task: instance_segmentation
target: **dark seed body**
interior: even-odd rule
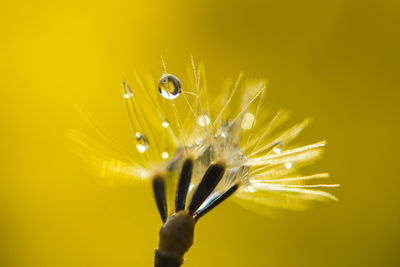
[[[192,175],[193,165],[193,160],[191,159],[186,159],[184,162],[178,183],[177,192],[176,190],[175,208],[175,212],[177,212],[185,209],[186,198],[191,179]]]
[[[236,192],[240,185],[236,184],[230,187],[230,188],[217,198],[213,201],[205,208],[195,215],[195,221],[199,220],[199,219],[210,211],[218,205],[225,200],[235,192]]]
[[[167,218],[167,206],[165,188],[165,180],[160,176],[156,176],[153,180],[153,190],[155,199],[162,221],[165,222]]]
[[[189,206],[189,215],[193,215],[215,188],[224,175],[225,169],[224,165],[218,164],[212,164],[207,170],[202,179],[195,192],[194,193]]]

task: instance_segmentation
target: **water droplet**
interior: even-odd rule
[[[141,153],[143,153],[148,149],[149,145],[147,138],[142,134],[138,132],[136,132],[136,138],[137,142],[136,146],[137,150]]]
[[[288,169],[291,169],[293,165],[293,163],[289,162],[287,163],[285,163],[285,167]]]
[[[197,145],[195,146],[199,146],[203,140],[201,137],[196,137],[195,143]]]
[[[129,98],[133,97],[133,95],[132,91],[130,87],[126,81],[123,81],[123,85],[125,93],[124,96],[125,99],[129,99]]]
[[[282,151],[283,144],[279,142],[276,142],[276,144],[272,149],[273,152],[277,154],[281,153]]]
[[[171,100],[176,98],[181,94],[182,90],[181,84],[178,78],[173,75],[169,74],[164,74],[161,78],[158,84],[158,88],[160,93],[164,98],[169,99]]]
[[[252,186],[248,186],[246,189],[246,191],[253,193],[255,192],[255,190]]]
[[[275,147],[274,149],[273,147],[273,152],[277,154],[281,152],[281,148],[277,147]]]
[[[251,129],[253,125],[255,117],[252,113],[245,113],[241,124],[241,128],[245,130]]]
[[[167,159],[169,156],[169,155],[167,152],[163,152],[161,156],[162,156],[163,159]]]
[[[206,115],[202,115],[200,116],[199,116],[198,120],[198,124],[202,127],[208,126],[210,123],[210,118]]]
[[[162,127],[166,128],[170,125],[169,124],[168,120],[163,120],[161,124],[162,126]]]

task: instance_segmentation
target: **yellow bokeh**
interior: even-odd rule
[[[398,161],[400,61],[400,4],[396,1],[359,1],[349,0],[327,1],[120,1],[22,1],[3,1],[0,5],[0,99],[1,130],[0,229],[0,266],[57,266],[152,266],[160,222],[149,184],[106,186],[90,173],[84,163],[72,153],[66,135],[68,129],[77,129],[90,135],[90,128],[75,109],[75,104],[85,110],[120,143],[131,149],[134,136],[130,129],[122,98],[122,81],[132,75],[133,66],[143,75],[150,73],[158,78],[162,73],[160,57],[164,57],[169,72],[178,76],[183,75],[191,54],[205,65],[209,86],[218,89],[226,78],[235,78],[241,70],[248,77],[268,78],[267,102],[273,108],[285,107],[291,111],[293,124],[311,115],[315,121],[299,138],[298,143],[303,144],[326,139],[329,143],[324,158],[311,168],[315,172],[331,172],[331,182],[343,184],[334,193],[340,198],[340,203],[316,205],[311,211],[283,213],[276,218],[262,217],[228,201],[219,207],[198,224],[194,242],[184,266],[398,266],[400,262],[397,253],[400,234]]]

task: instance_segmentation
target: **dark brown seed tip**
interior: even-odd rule
[[[221,163],[214,163],[209,166],[201,181],[197,187],[190,202],[189,207],[189,214],[193,215],[215,188],[219,182],[222,178],[225,172],[225,165]]]
[[[165,182],[163,177],[159,175],[153,178],[153,190],[154,196],[162,221],[165,222],[167,218],[167,207]]]
[[[186,209],[185,208],[186,198],[189,186],[191,181],[192,173],[194,162],[192,158],[187,158],[184,162],[182,168],[177,188],[175,202],[175,212]]]
[[[232,186],[226,191],[213,201],[207,206],[203,209],[197,213],[195,215],[195,220],[196,222],[203,216],[213,209],[229,197],[236,192],[239,187],[240,187],[240,183],[237,183]]]

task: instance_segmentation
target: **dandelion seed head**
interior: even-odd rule
[[[293,146],[292,142],[309,123],[309,118],[284,131],[277,130],[287,118],[287,113],[280,111],[276,113],[266,112],[264,100],[266,82],[262,80],[242,81],[243,74],[239,75],[235,82],[227,83],[218,90],[211,90],[207,87],[203,65],[189,72],[189,78],[182,83],[176,76],[164,72],[154,89],[154,80],[145,81],[135,73],[135,81],[130,84],[124,82],[124,98],[130,124],[135,134],[136,144],[136,153],[114,153],[122,158],[114,161],[98,152],[96,161],[104,163],[104,169],[125,174],[132,177],[139,175],[142,179],[146,176],[150,180],[161,173],[169,173],[166,180],[168,191],[168,198],[174,198],[175,186],[185,160],[189,158],[193,160],[193,167],[190,184],[187,188],[188,200],[192,197],[207,170],[215,163],[224,167],[223,176],[210,194],[199,207],[196,214],[206,209],[227,192],[240,204],[256,211],[278,208],[301,210],[307,207],[310,200],[326,201],[336,199],[332,194],[315,189],[322,186],[313,187],[306,183],[315,179],[326,178],[327,174],[301,175],[301,168],[314,162],[321,156],[325,145],[324,141],[300,147]]]

